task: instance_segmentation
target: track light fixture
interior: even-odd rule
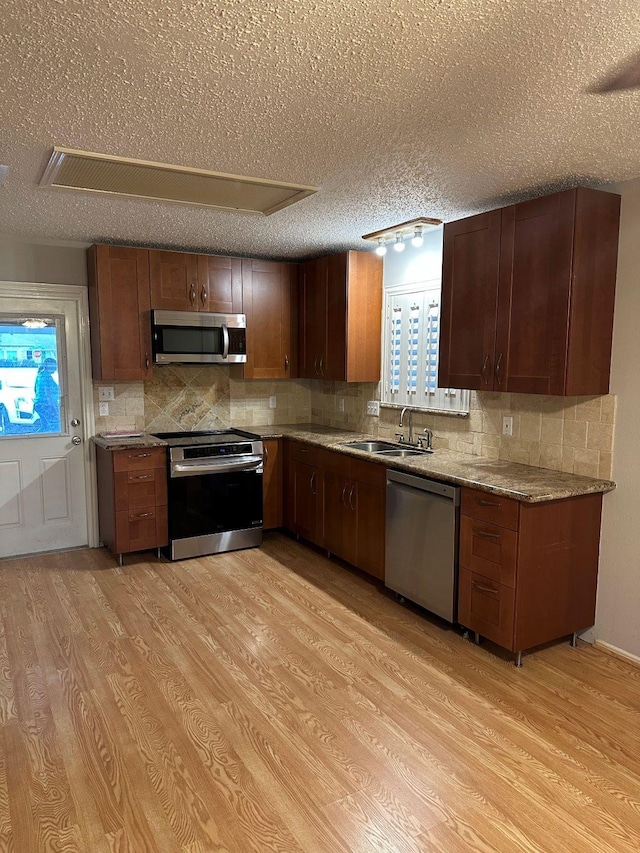
[[[410,238],[412,246],[419,248],[424,244],[424,229],[442,226],[442,220],[434,218],[421,217],[394,226],[364,235],[363,239],[377,243],[375,251],[379,256],[385,256],[387,249],[387,244],[391,243],[395,251],[402,252],[405,248],[405,241]]]

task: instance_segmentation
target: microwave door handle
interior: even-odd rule
[[[221,326],[223,345],[222,358],[227,360],[229,353],[229,334],[227,325],[223,324]]]

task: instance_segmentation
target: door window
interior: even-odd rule
[[[0,437],[38,435],[58,435],[66,431],[64,412],[64,381],[65,369],[64,325],[62,316],[31,316],[0,314]]]

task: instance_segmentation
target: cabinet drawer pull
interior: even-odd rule
[[[148,352],[146,353],[145,354],[145,369],[148,370],[149,370],[150,365],[150,361]]]
[[[128,458],[134,459],[137,458],[147,458],[151,456],[153,454],[149,453],[138,453],[136,454],[128,454]]]
[[[493,507],[498,508],[501,506],[500,502],[496,502],[490,501],[476,497],[475,499],[478,504],[482,506]]]
[[[134,475],[130,477],[131,482],[132,481],[138,481],[145,480],[154,479],[154,475],[152,474],[145,474],[143,475]]]
[[[147,512],[132,514],[129,515],[130,520],[133,520],[145,518],[154,517],[155,514],[152,510],[151,512]]]
[[[473,533],[478,536],[491,539],[500,540],[501,536],[500,534],[487,531],[474,527],[473,529]]]
[[[487,353],[484,358],[483,365],[481,371],[481,376],[484,383],[488,384],[489,381],[488,376],[488,367],[489,357]]]
[[[494,372],[496,382],[498,385],[502,385],[501,374],[501,365],[503,357],[503,353],[500,353],[496,362]]]
[[[284,359],[284,363],[285,371],[288,371],[289,367],[289,359],[288,355],[285,355]]]
[[[472,585],[474,588],[483,593],[487,593],[497,595],[499,592],[499,590],[490,588],[482,585],[474,581]]]

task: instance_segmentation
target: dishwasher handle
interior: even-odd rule
[[[392,470],[387,470],[387,486],[395,483],[413,488],[449,499],[453,502],[454,506],[460,506],[460,497],[461,487],[426,478],[407,474],[403,472]]]

